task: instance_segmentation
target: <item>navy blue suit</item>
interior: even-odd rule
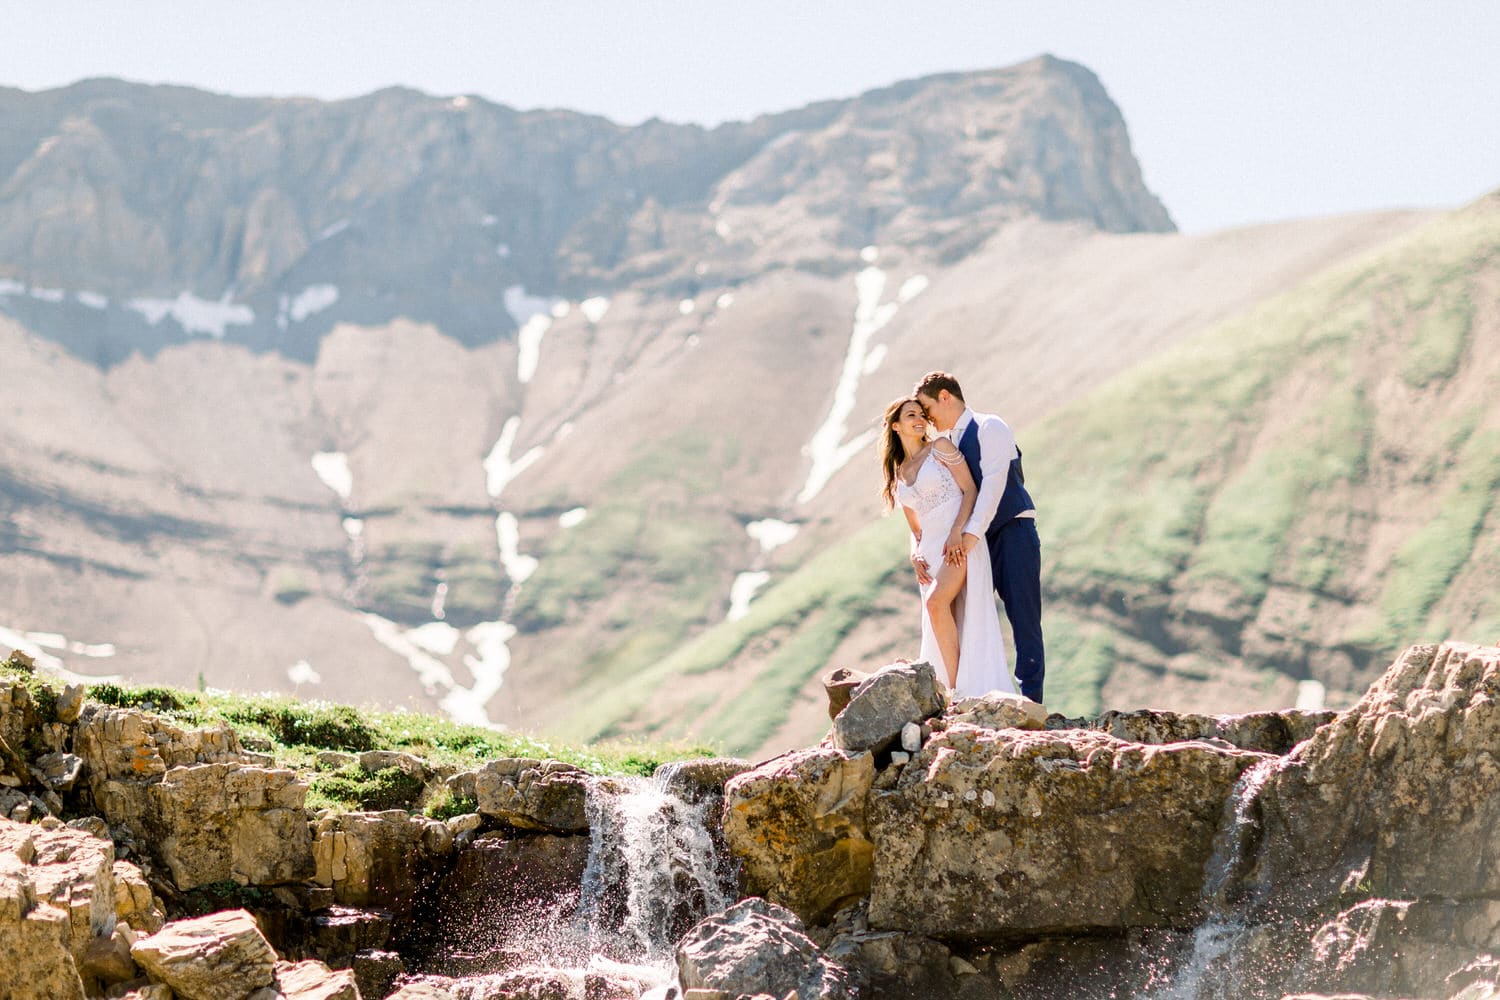
[[[1045,658],[1041,620],[1040,545],[1034,517],[1018,517],[1022,512],[1034,510],[1034,504],[1025,488],[1019,447],[1007,470],[1007,482],[994,517],[986,532],[985,539],[990,555],[994,586],[1000,597],[1011,625],[1016,649],[1015,675],[1024,696],[1039,703],[1043,700]],[[979,418],[972,419],[957,443],[977,486],[982,483],[981,452],[978,432]]]

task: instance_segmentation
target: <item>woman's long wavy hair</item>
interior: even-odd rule
[[[886,407],[883,417],[883,431],[879,439],[879,454],[884,480],[881,495],[885,510],[892,510],[895,506],[897,468],[909,457],[895,428],[905,404],[915,403],[920,407],[920,403],[914,395],[897,398]]]

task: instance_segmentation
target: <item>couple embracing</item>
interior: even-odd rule
[[[911,558],[923,603],[921,657],[935,666],[955,698],[997,691],[1017,693],[1041,703],[1045,666],[1041,626],[1040,553],[1034,507],[1024,485],[1020,453],[1009,426],[997,416],[970,410],[956,379],[946,372],[931,372],[918,383],[912,394],[895,400],[885,410],[880,450],[885,481],[883,498],[888,509],[900,505],[912,530]],[[1006,609],[1016,648],[1015,680],[1009,668],[994,598],[997,591]]]

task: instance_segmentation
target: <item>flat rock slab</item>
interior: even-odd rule
[[[251,914],[243,910],[231,910],[196,918],[168,923],[161,931],[137,941],[131,948],[131,957],[155,979],[168,985],[185,1000],[242,1000],[261,988],[271,986],[275,979],[276,955]]]

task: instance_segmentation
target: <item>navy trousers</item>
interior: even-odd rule
[[[1003,604],[1012,629],[1016,652],[1015,675],[1024,696],[1039,703],[1043,701],[1045,660],[1041,619],[1040,544],[1034,518],[1014,518],[987,534],[995,588]]]

